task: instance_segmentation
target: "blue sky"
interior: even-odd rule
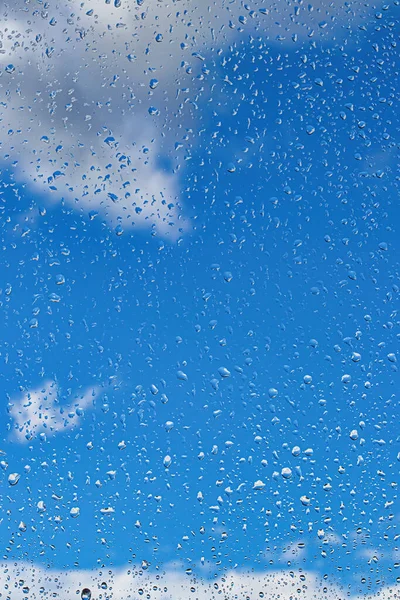
[[[171,225],[159,226],[152,216],[133,226],[115,210],[71,199],[61,183],[46,194],[36,185],[28,168],[4,159],[1,187],[2,263],[1,305],[3,317],[0,376],[3,390],[3,516],[0,527],[4,561],[29,561],[58,570],[116,568],[148,561],[151,568],[178,563],[180,568],[217,576],[233,567],[256,571],[301,569],[327,575],[359,592],[395,582],[398,553],[398,495],[397,304],[399,288],[398,119],[395,99],[397,82],[396,5],[381,13],[373,12],[347,35],[303,38],[291,43],[268,40],[264,29],[252,33],[239,26],[228,43],[201,49],[202,59],[191,55],[178,73],[180,94],[189,99],[180,106],[169,103],[177,80],[151,101],[161,114],[144,116],[156,133],[148,174],[177,192],[168,209]],[[7,483],[11,472],[21,475],[17,485]],[[143,189],[145,176],[139,168],[138,185]],[[115,136],[115,125],[103,134]],[[112,150],[111,162],[121,157]]]

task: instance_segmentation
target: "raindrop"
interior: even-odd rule
[[[253,490],[261,490],[265,488],[265,483],[260,480],[258,480],[254,482],[253,486]]]
[[[57,276],[56,274],[55,280],[57,285],[63,285],[65,282],[65,278],[62,274],[58,274]]]
[[[20,474],[18,473],[11,473],[8,477],[8,482],[10,486],[14,486],[19,482],[20,478]]]
[[[281,474],[284,479],[290,479],[292,476],[292,471],[289,467],[285,467],[281,469]]]
[[[311,502],[311,500],[308,496],[304,495],[303,494],[300,498],[301,503],[305,506],[309,506]]]
[[[218,370],[218,372],[221,378],[229,378],[231,375],[230,371],[226,368],[224,367],[220,367]]]

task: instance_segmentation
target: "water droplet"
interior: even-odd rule
[[[92,596],[91,590],[88,588],[84,588],[81,593],[81,600],[91,600]]]
[[[300,497],[300,499],[301,503],[305,506],[309,506],[311,502],[311,500],[308,496],[304,495]]]
[[[229,378],[231,375],[230,371],[226,368],[224,367],[220,367],[218,370],[218,372],[221,378]]]
[[[254,482],[253,486],[253,490],[261,490],[265,488],[265,483],[263,481],[259,480],[258,480]]]
[[[57,285],[63,285],[65,282],[65,278],[62,274],[58,274],[57,276],[56,274],[55,280]]]
[[[228,282],[230,282],[233,278],[233,276],[231,272],[227,271],[228,272],[225,272],[223,276],[225,281]]]
[[[20,474],[18,473],[11,473],[8,478],[8,482],[10,486],[14,486],[19,482],[20,478]]]
[[[78,507],[72,507],[70,511],[70,516],[73,518],[77,518],[80,514],[80,508]]]
[[[169,468],[172,463],[172,459],[171,456],[167,455],[166,455],[163,460],[163,464],[165,468]]]
[[[114,513],[115,512],[114,508],[110,507],[100,508],[100,513],[106,515],[110,515]]]

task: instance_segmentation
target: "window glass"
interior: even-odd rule
[[[1,433],[0,598],[15,600],[47,598],[183,600],[194,599],[391,599],[400,596],[398,341],[399,337],[399,2],[346,1],[176,0],[0,0],[0,183]]]

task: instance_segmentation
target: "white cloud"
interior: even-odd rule
[[[98,211],[114,227],[118,222],[125,228],[136,226],[155,226],[160,233],[175,236],[188,225],[181,217],[178,176],[172,168],[164,169],[159,159],[174,156],[174,142],[181,141],[187,126],[193,123],[196,132],[196,113],[191,102],[195,93],[191,76],[186,75],[186,65],[198,61],[192,55],[194,51],[204,55],[212,48],[223,48],[237,35],[253,33],[272,40],[279,36],[291,45],[293,34],[303,38],[310,35],[330,37],[340,36],[355,18],[362,18],[362,3],[357,0],[350,7],[325,0],[314,1],[312,10],[305,4],[279,0],[262,15],[263,1],[257,0],[246,10],[241,2],[222,0],[215,2],[192,2],[188,0],[146,0],[142,2],[122,0],[120,8],[114,8],[114,2],[73,0],[45,5],[16,0],[8,5],[0,1],[3,11],[0,28],[0,84],[2,89],[1,118],[1,154],[7,164],[18,161],[15,167],[19,178],[35,186],[36,190],[87,212]],[[150,79],[160,80],[155,91],[150,89]],[[159,116],[150,115],[148,110],[152,105],[160,112]]]
[[[81,592],[85,587],[91,591],[91,600],[106,599],[112,592],[112,598],[137,599],[139,589],[143,590],[142,598],[148,594],[154,600],[186,600],[190,598],[205,600],[220,596],[227,599],[262,598],[288,600],[298,597],[308,600],[323,597],[327,600],[339,600],[345,596],[351,600],[392,600],[400,595],[400,586],[393,585],[380,588],[375,594],[357,593],[348,595],[348,587],[337,582],[322,579],[316,573],[304,571],[300,573],[296,571],[254,572],[232,571],[217,579],[207,579],[200,576],[186,575],[181,571],[157,571],[157,578],[153,573],[133,567],[117,570],[86,571],[82,570],[70,571],[47,570],[38,566],[32,566],[25,563],[4,563],[0,569],[0,591],[8,592],[10,600],[23,600],[28,594],[31,600],[42,598],[41,587],[48,597],[53,593],[65,600],[81,597]]]
[[[72,400],[65,402],[62,397],[60,389],[57,383],[51,380],[44,382],[42,386],[27,392],[12,402],[9,410],[14,422],[13,434],[18,442],[25,443],[41,434],[52,435],[67,430],[78,424],[83,410],[92,405],[93,401],[99,394],[99,388],[88,388],[74,395]]]

